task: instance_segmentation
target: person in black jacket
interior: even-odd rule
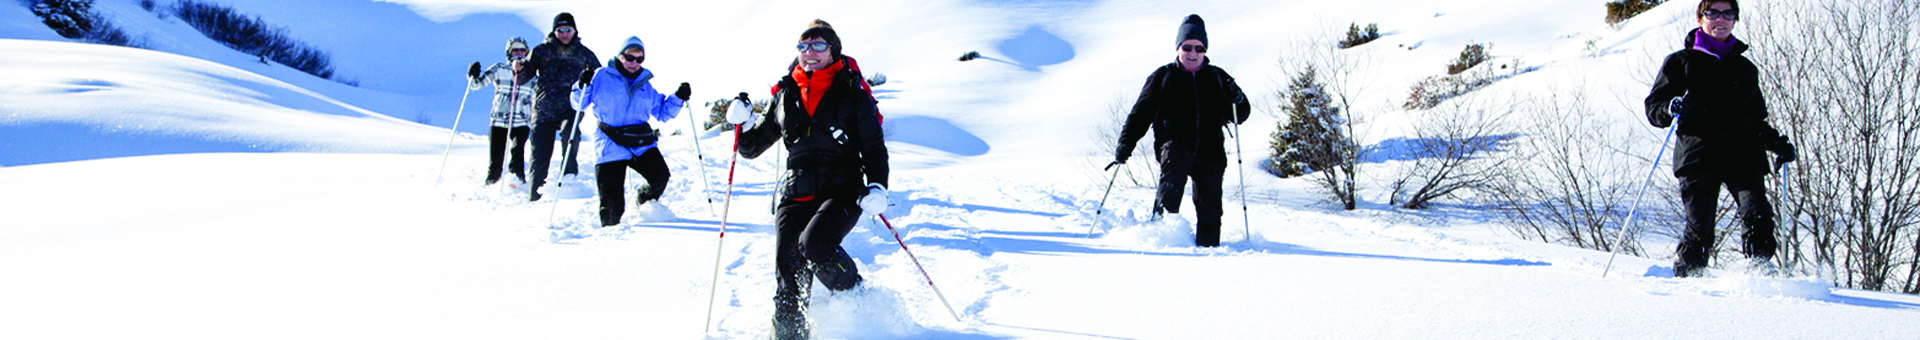
[[[1176,40],[1176,61],[1156,69],[1149,77],[1121,132],[1116,159],[1108,168],[1125,163],[1150,126],[1154,131],[1155,152],[1161,167],[1157,196],[1152,210],[1156,219],[1165,212],[1177,213],[1188,178],[1193,180],[1195,206],[1198,211],[1195,244],[1204,247],[1218,246],[1222,211],[1222,183],[1226,165],[1223,126],[1242,123],[1248,118],[1250,107],[1245,95],[1231,76],[1221,68],[1212,65],[1205,55],[1208,45],[1203,20],[1197,15],[1189,15],[1181,25]]]
[[[728,122],[739,126],[738,153],[753,159],[780,141],[787,149],[787,173],[775,222],[778,230],[776,311],[772,321],[777,339],[805,339],[810,335],[805,316],[806,294],[814,277],[834,291],[850,289],[862,281],[854,262],[839,244],[863,214],[878,214],[887,208],[888,155],[876,102],[852,58],[842,55],[842,45],[831,25],[817,19],[800,37],[798,58],[775,88],[768,114],[757,118],[747,109],[736,108],[728,111]],[[750,102],[744,92],[736,100],[737,104]]]
[[[530,200],[538,201],[542,196],[538,189],[545,183],[557,132],[568,144],[564,146],[568,151],[564,158],[563,175],[578,174],[577,157],[580,134],[576,126],[580,118],[570,103],[570,89],[585,71],[597,69],[603,66],[592,51],[580,43],[573,16],[569,13],[562,12],[555,17],[552,30],[545,42],[534,48],[529,59],[524,62],[524,68],[535,71],[536,114],[532,135],[533,149],[531,167]]]
[[[1648,118],[1652,126],[1665,128],[1677,122],[1673,164],[1686,214],[1687,228],[1678,247],[1674,270],[1675,277],[1698,277],[1707,265],[1714,246],[1716,213],[1720,187],[1725,186],[1735,199],[1741,221],[1746,227],[1742,251],[1756,270],[1764,274],[1774,274],[1778,271],[1771,261],[1776,249],[1774,212],[1768,201],[1763,179],[1770,172],[1766,151],[1776,152],[1780,164],[1793,161],[1797,156],[1793,145],[1766,121],[1769,113],[1759,85],[1758,68],[1743,55],[1749,46],[1731,35],[1731,30],[1739,18],[1737,3],[1732,0],[1704,0],[1695,13],[1700,26],[1687,34],[1685,49],[1672,53],[1665,59],[1650,93],[1644,101]]]

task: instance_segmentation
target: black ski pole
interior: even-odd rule
[[[1095,223],[1090,225],[1087,237],[1091,238],[1093,232],[1095,227],[1103,223],[1104,202],[1105,202],[1117,177],[1119,170],[1115,167],[1124,163],[1116,161],[1105,167],[1113,171],[1108,184],[1099,203],[1096,208],[1096,219]]]

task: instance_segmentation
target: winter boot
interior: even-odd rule
[[[1748,258],[1748,271],[1749,275],[1768,277],[1781,277],[1782,273],[1778,266],[1773,262],[1771,258],[1759,257]]]
[[[850,289],[859,284],[863,279],[859,273],[855,262],[842,248],[836,247],[835,251],[829,259],[812,260],[814,274],[830,291],[842,291]]]
[[[653,190],[650,184],[641,184],[637,191],[635,207],[637,207],[645,204],[650,201],[657,199],[659,196],[656,194],[652,194]]]
[[[1673,278],[1691,278],[1704,277],[1706,269],[1706,265],[1695,265],[1686,263],[1683,261],[1676,261],[1673,266]]]
[[[775,298],[775,313],[772,321],[773,335],[775,340],[804,340],[810,338],[811,332],[806,320],[807,300],[807,292],[811,281],[803,268],[795,284],[790,287],[782,287],[777,290]]]

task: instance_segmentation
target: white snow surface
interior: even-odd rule
[[[621,225],[599,229],[591,175],[548,188],[549,200],[528,203],[522,189],[483,185],[485,90],[469,97],[449,161],[441,168],[466,62],[491,63],[509,34],[536,39],[560,10],[576,14],[587,45],[606,58],[627,35],[646,39],[656,87],[690,81],[699,103],[745,91],[761,98],[793,56],[792,42],[812,18],[829,20],[866,71],[891,78],[877,88],[893,154],[891,226],[867,219],[843,243],[868,280],[854,291],[831,293],[817,285],[810,301],[816,339],[1920,339],[1920,297],[1831,287],[1819,278],[1762,278],[1717,268],[1712,279],[1671,279],[1671,240],[1646,239],[1657,259],[1621,255],[1603,278],[1606,253],[1516,239],[1493,213],[1449,204],[1425,212],[1392,209],[1375,189],[1354,212],[1331,206],[1303,179],[1276,179],[1252,164],[1229,170],[1222,248],[1192,247],[1192,205],[1157,222],[1147,217],[1153,188],[1123,181],[1106,193],[1106,145],[1093,139],[1115,100],[1130,101],[1151,69],[1170,61],[1174,29],[1188,12],[1206,16],[1214,61],[1238,77],[1260,107],[1273,107],[1290,38],[1377,21],[1387,36],[1347,52],[1373,59],[1362,106],[1378,111],[1368,142],[1405,136],[1411,113],[1394,109],[1410,81],[1436,74],[1467,42],[1493,42],[1496,55],[1527,70],[1480,92],[1494,98],[1558,89],[1587,93],[1611,117],[1632,128],[1653,60],[1671,50],[1691,23],[1689,1],[1673,1],[1613,29],[1601,23],[1600,0],[1360,1],[1248,0],[694,2],[389,0],[384,2],[298,0],[225,2],[329,51],[352,87],[263,63],[207,40],[174,18],[141,11],[134,0],[100,0],[97,6],[154,50],[71,43],[54,35],[19,5],[0,8],[0,181],[0,339],[202,338],[595,339],[768,338],[773,307],[775,234],[770,213],[777,154],[749,160],[728,157],[732,135],[669,122],[661,145],[674,174],[662,200],[629,209]],[[1652,149],[1660,131],[1622,127],[1625,149]],[[1263,110],[1244,128],[1247,136],[1269,136],[1276,117]],[[1261,137],[1242,142],[1251,160],[1265,153]],[[1248,217],[1230,213],[1244,187]],[[971,49],[986,57],[962,64],[953,58]],[[627,203],[641,181],[629,174]]]

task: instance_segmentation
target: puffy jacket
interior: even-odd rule
[[[496,63],[484,71],[479,80],[470,83],[469,90],[476,90],[491,84],[494,88],[494,96],[491,116],[491,127],[524,127],[529,125],[535,95],[531,87],[532,72],[525,71],[514,73],[508,63]]]
[[[578,107],[592,114],[600,123],[613,127],[622,127],[661,122],[675,118],[686,103],[682,99],[661,93],[649,84],[654,75],[650,70],[643,68],[636,74],[628,75],[617,66],[607,66],[597,69],[588,87],[577,90],[581,94]],[[657,147],[654,142],[636,147],[627,147],[616,144],[599,128],[582,127],[594,131],[595,145],[599,153],[598,164],[629,159]]]
[[[738,148],[742,157],[755,158],[772,147],[774,142],[782,142],[789,152],[786,161],[787,173],[782,195],[791,199],[807,199],[814,196],[839,197],[858,197],[867,182],[887,185],[889,173],[888,156],[879,112],[874,98],[865,86],[865,81],[852,58],[843,56],[835,63],[843,63],[839,72],[833,74],[833,81],[809,115],[803,102],[801,87],[792,75],[784,76],[775,88],[768,113],[755,128],[740,133]]]
[[[1674,171],[1678,177],[1710,173],[1726,175],[1764,175],[1770,171],[1765,146],[1782,139],[1780,133],[1766,121],[1769,113],[1759,85],[1757,67],[1742,54],[1749,48],[1745,43],[1737,43],[1730,54],[1717,57],[1707,52],[1690,48],[1675,52],[1667,56],[1645,101],[1647,115],[1653,126],[1666,128],[1669,103],[1674,97],[1685,96],[1686,112],[1679,118],[1673,151]],[[1693,33],[1689,33],[1685,43],[1689,48],[1694,45]]]
[[[1250,116],[1250,105],[1244,93],[1231,76],[1207,60],[1197,72],[1187,72],[1176,62],[1158,68],[1148,78],[1124,125],[1120,138],[1117,154],[1122,160],[1132,154],[1136,142],[1143,137],[1150,126],[1153,130],[1156,142],[1156,150],[1191,150],[1196,161],[1226,164],[1223,126],[1242,123]]]
[[[570,44],[562,44],[550,33],[545,42],[533,48],[529,58],[524,64],[524,68],[536,71],[535,89],[537,94],[536,99],[537,121],[543,123],[572,118],[569,94],[571,88],[585,70],[596,69],[603,66],[591,50],[580,44],[582,37],[576,36]]]

